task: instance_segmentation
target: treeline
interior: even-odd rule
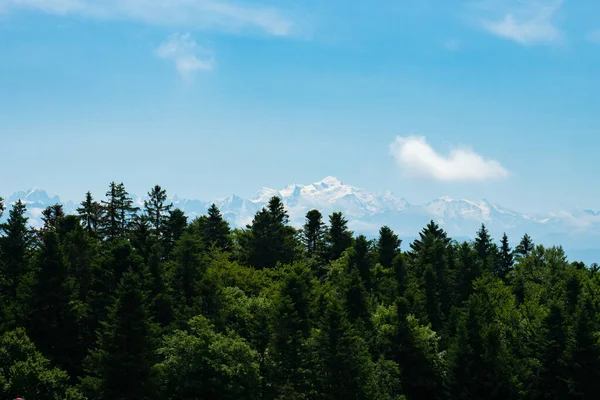
[[[526,234],[512,250],[506,235],[497,244],[483,225],[473,242],[455,243],[434,221],[425,227],[414,242],[404,246],[391,229],[383,226],[376,241],[352,233],[342,212],[325,217],[317,210],[308,211],[302,230],[288,225],[288,215],[280,199],[274,196],[245,229],[232,229],[213,204],[205,215],[191,221],[168,202],[165,190],[155,185],[139,210],[122,184],[111,183],[104,201],[97,202],[89,192],[74,215],[66,215],[58,204],[43,211],[43,228],[30,229],[23,202],[8,205],[8,218],[0,227],[0,398],[53,399],[343,399],[594,399],[600,392],[600,273],[598,267],[568,262],[562,248],[536,246]]]

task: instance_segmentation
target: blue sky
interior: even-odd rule
[[[600,209],[600,187],[597,182],[600,117],[598,110],[600,91],[600,3],[589,0],[353,1],[280,0],[276,2],[197,0],[0,0],[0,138],[3,169],[0,192],[5,195],[37,185],[66,199],[80,200],[88,189],[101,196],[111,180],[123,181],[131,192],[142,193],[157,183],[184,197],[210,199],[231,194],[250,196],[262,186],[280,188],[289,183],[309,183],[333,174],[346,183],[376,191],[390,190],[416,204],[444,195],[488,200],[522,211],[546,211],[578,207]]]

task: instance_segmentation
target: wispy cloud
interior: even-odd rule
[[[523,45],[555,44],[561,41],[563,36],[555,21],[558,12],[563,4],[564,0],[511,0],[509,1],[486,1],[479,3],[479,10],[485,12],[488,16],[480,19],[481,26],[490,33],[502,38],[514,41]]]
[[[0,0],[0,9],[9,10],[30,10],[57,15],[75,15],[100,19],[133,20],[149,24],[181,27],[193,29],[210,29],[235,32],[247,30],[257,30],[274,36],[289,36],[294,34],[295,25],[289,17],[276,8],[251,3],[247,5],[215,0]]]
[[[417,136],[409,136],[407,137],[397,137],[390,147],[390,151],[398,166],[405,175],[428,178],[441,181],[472,182],[506,178],[509,173],[498,161],[486,159],[469,148],[459,148],[451,150],[447,156],[440,154],[427,143],[425,137]]]
[[[177,70],[181,77],[188,80],[195,72],[202,70],[208,71],[213,69],[214,65],[214,57],[212,51],[205,47],[198,45],[196,41],[191,37],[190,33],[184,34],[173,34],[156,49],[156,55],[161,58],[168,59],[174,61]]]

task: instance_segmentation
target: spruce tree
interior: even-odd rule
[[[56,205],[48,206],[42,213],[42,220],[44,224],[42,229],[45,231],[53,231],[57,228],[60,221],[65,215],[62,204],[54,204]]]
[[[41,352],[58,366],[71,371],[79,365],[80,361],[77,347],[78,339],[77,316],[72,306],[77,297],[75,282],[70,275],[68,260],[59,241],[58,234],[50,231],[43,234],[41,246],[35,265],[35,280],[31,302],[32,313],[28,324],[28,331]]]
[[[96,237],[103,217],[103,209],[101,204],[94,200],[92,195],[90,191],[87,191],[85,199],[77,210],[78,214],[80,215],[82,224],[88,233],[94,237]]]
[[[508,273],[512,270],[514,262],[513,254],[509,245],[508,239],[506,232],[503,236],[501,243],[500,254],[498,265],[498,269],[495,274],[502,279],[505,279]]]
[[[155,185],[148,193],[149,199],[144,201],[145,216],[150,223],[155,237],[162,237],[166,230],[166,226],[168,218],[168,213],[173,206],[173,203],[167,203],[167,197],[166,190],[159,185]]]
[[[419,238],[410,244],[411,250],[409,253],[412,256],[420,252],[424,241],[427,236],[431,236],[437,239],[441,240],[446,244],[450,243],[451,239],[447,237],[447,233],[442,229],[432,220],[428,224],[419,234]]]
[[[315,377],[318,384],[315,390],[317,394],[316,398],[321,399],[341,400],[350,399],[374,399],[374,371],[367,344],[364,340],[348,321],[345,310],[336,296],[332,295],[329,301],[324,315],[320,323],[320,330],[316,331],[315,338],[315,350],[317,358],[317,365]]]
[[[230,232],[229,224],[224,220],[220,211],[217,206],[213,203],[208,210],[202,233],[205,245],[208,249],[212,246],[224,251],[229,251],[231,247]]]
[[[475,240],[474,246],[480,260],[484,263],[486,263],[489,255],[491,254],[492,239],[487,229],[483,223],[481,227],[477,233]]]
[[[291,262],[295,255],[297,245],[295,229],[287,225],[289,217],[283,206],[283,204],[278,197],[273,197],[269,202],[268,206],[257,213],[254,218],[251,225],[247,226],[251,233],[249,243],[249,264],[257,268],[273,268],[279,263],[286,264]]]
[[[307,255],[310,257],[320,254],[323,249],[325,233],[325,225],[323,221],[322,214],[317,210],[314,209],[307,212],[306,217],[306,221],[303,227],[302,233],[303,237],[303,242]]]
[[[346,220],[341,212],[334,212],[329,217],[329,226],[326,233],[326,243],[330,260],[337,260],[347,248],[351,247],[352,241],[352,232],[348,230],[348,221]]]
[[[525,234],[521,240],[519,244],[515,249],[515,251],[514,251],[517,256],[524,257],[531,253],[535,246],[535,245],[528,234]]]
[[[274,304],[274,313],[272,331],[272,338],[269,351],[269,379],[272,383],[273,397],[286,396],[280,398],[295,398],[305,391],[307,383],[305,374],[308,356],[306,346],[306,341],[309,336],[312,324],[310,319],[313,288],[314,284],[311,272],[305,265],[295,264],[287,270],[282,279]]]
[[[126,190],[123,183],[118,184],[112,181],[106,194],[107,200],[103,200],[104,216],[102,226],[102,232],[105,237],[112,240],[118,237],[125,237],[129,230],[133,221],[133,217],[139,209],[133,205],[133,201]]]
[[[353,246],[353,250],[351,254],[351,263],[357,268],[361,278],[364,283],[367,290],[371,290],[373,285],[372,272],[372,262],[370,244],[365,235],[359,235],[356,239]]]
[[[389,227],[383,226],[379,231],[379,237],[377,243],[377,250],[378,260],[381,265],[385,268],[392,268],[393,261],[400,253],[400,249],[401,241],[398,237]]]
[[[151,376],[151,368],[155,360],[153,352],[155,346],[154,339],[155,327],[150,317],[148,295],[143,286],[143,276],[129,269],[123,275],[118,285],[114,303],[109,307],[108,317],[99,330],[96,348],[90,354],[86,362],[88,375],[82,380],[82,388],[88,397],[99,399],[146,399],[155,397],[155,390]]]
[[[4,223],[0,224],[0,231],[4,234],[0,239],[0,254],[3,260],[1,264],[2,270],[0,274],[4,277],[5,281],[2,291],[5,295],[12,299],[16,299],[16,291],[21,277],[28,271],[28,253],[31,247],[33,239],[33,235],[27,224],[29,218],[25,216],[26,210],[25,204],[18,200],[13,206],[9,213],[8,220]]]

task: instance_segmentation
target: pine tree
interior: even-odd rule
[[[273,334],[269,353],[270,361],[269,378],[273,386],[274,393],[273,397],[284,395],[288,398],[297,396],[306,389],[306,380],[305,371],[307,356],[305,343],[309,336],[312,324],[310,318],[313,287],[313,280],[311,272],[305,265],[295,264],[288,270],[283,278],[274,303],[274,314],[272,330]]]
[[[427,226],[419,233],[420,238],[415,240],[414,242],[410,244],[411,250],[409,253],[412,256],[420,252],[424,241],[427,236],[432,236],[437,239],[442,240],[446,244],[450,243],[451,239],[447,237],[447,233],[442,229],[432,220],[431,220]]]
[[[377,243],[377,248],[378,260],[381,265],[385,268],[392,268],[393,261],[400,253],[400,249],[401,241],[395,233],[387,226],[383,226],[379,231],[379,237]]]
[[[48,206],[42,213],[42,220],[44,224],[42,230],[45,231],[53,231],[57,228],[60,221],[65,215],[62,204],[54,204],[56,205]]]
[[[133,201],[126,190],[123,183],[117,184],[112,181],[106,194],[107,200],[102,202],[105,211],[102,226],[102,231],[105,237],[109,239],[114,239],[118,237],[125,237],[129,230],[133,221],[134,216],[139,209],[133,205]]]
[[[207,262],[203,250],[203,244],[201,240],[188,233],[184,233],[181,238],[177,243],[173,252],[173,267],[170,279],[170,285],[172,292],[173,304],[177,311],[176,319],[180,325],[185,324],[192,317],[202,312],[202,303],[201,282],[207,267]]]
[[[370,244],[365,235],[359,235],[356,239],[353,246],[353,250],[351,254],[351,265],[356,266],[361,278],[364,283],[367,290],[371,290],[373,285],[372,272],[372,264]]]
[[[513,258],[513,254],[509,245],[508,238],[505,232],[503,236],[501,243],[500,254],[498,265],[498,269],[495,274],[502,279],[505,279],[509,272],[512,270],[514,262]]]
[[[297,246],[296,234],[295,229],[287,225],[289,217],[283,206],[281,200],[277,197],[273,197],[269,202],[268,206],[257,213],[254,218],[252,224],[247,226],[251,233],[249,247],[249,264],[257,268],[273,268],[279,263],[286,264],[290,263],[294,258]]]
[[[163,239],[164,255],[168,261],[170,258],[171,253],[177,242],[181,237],[185,231],[188,225],[187,221],[187,217],[181,209],[177,208],[176,209],[170,210],[168,219],[166,223],[166,230],[164,240]]]
[[[482,224],[480,229],[477,233],[475,240],[474,246],[480,260],[484,263],[486,263],[489,255],[491,254],[492,239],[488,232],[488,231],[484,224]]]
[[[212,246],[224,251],[229,251],[231,247],[230,232],[229,224],[224,220],[220,211],[214,203],[208,209],[207,215],[202,234],[204,239],[205,246],[209,248]]]
[[[0,265],[1,269],[0,274],[5,280],[5,287],[1,288],[3,293],[12,299],[16,298],[16,290],[22,276],[27,272],[28,266],[28,252],[32,244],[33,238],[32,233],[27,224],[29,218],[25,216],[26,208],[25,204],[18,200],[13,206],[9,213],[8,220],[4,223],[0,224],[0,230],[5,235],[0,238],[0,251],[3,261]]]
[[[338,260],[344,251],[352,245],[352,232],[348,230],[347,226],[348,222],[341,212],[334,212],[329,217],[329,226],[326,235],[326,242],[330,260]]]
[[[89,234],[93,237],[97,236],[99,228],[103,218],[103,209],[101,204],[94,200],[92,195],[90,191],[87,191],[85,200],[81,204],[77,211],[81,218],[81,221],[83,226]]]
[[[153,231],[154,236],[158,238],[163,236],[166,230],[166,226],[168,218],[168,213],[174,205],[171,203],[167,203],[167,197],[166,190],[162,189],[160,185],[156,185],[148,192],[149,200],[144,200],[145,216],[149,221]]]
[[[96,349],[92,351],[87,361],[87,375],[82,382],[82,387],[86,395],[91,398],[104,399],[140,399],[153,398],[155,394],[151,377],[151,368],[154,363],[154,324],[150,318],[148,296],[143,286],[143,277],[129,269],[123,275],[116,292],[114,304],[109,308],[108,318],[103,324],[99,331]]]
[[[528,234],[525,234],[521,240],[519,244],[515,249],[514,253],[521,257],[525,257],[532,252],[533,248],[534,250],[535,245]]]
[[[28,325],[28,331],[41,352],[57,365],[65,369],[70,370],[78,365],[81,360],[78,358],[77,349],[78,336],[77,327],[77,316],[71,305],[73,301],[77,299],[77,294],[74,280],[70,277],[68,262],[56,233],[50,231],[44,233],[39,254],[35,264],[35,280],[31,307],[32,313]]]
[[[315,350],[317,357],[317,369],[315,376],[318,383],[316,390],[318,399],[344,400],[349,399],[374,399],[374,368],[369,353],[367,344],[349,322],[340,301],[333,295],[329,301],[323,318],[320,324],[320,330],[316,331],[315,338]]]
[[[303,242],[306,252],[309,257],[320,254],[323,250],[325,233],[325,225],[322,219],[322,214],[317,210],[314,209],[307,212],[306,217],[306,221],[303,227]]]

